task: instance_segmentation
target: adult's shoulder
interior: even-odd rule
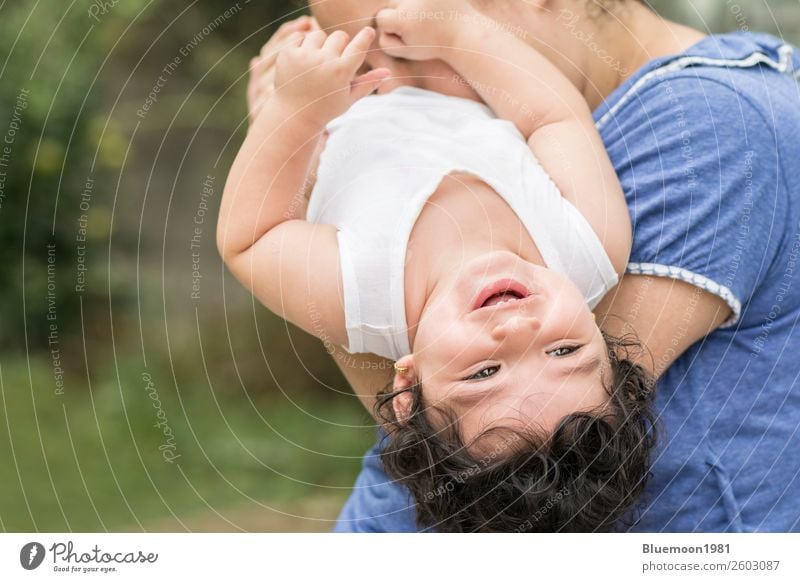
[[[651,61],[615,91],[595,113],[596,123],[608,145],[630,135],[631,128],[642,126],[663,133],[680,127],[681,121],[713,130],[708,122],[717,119],[747,123],[759,119],[763,130],[778,129],[782,131],[800,128],[800,89],[797,82],[800,71],[800,51],[778,38],[768,35],[748,33],[709,36],[682,54]],[[661,125],[652,125],[657,121],[667,122]]]
[[[651,62],[615,91],[595,113],[596,123],[623,186],[641,191],[643,186],[654,185],[652,180],[643,180],[645,171],[659,178],[667,178],[662,170],[682,169],[704,186],[720,172],[726,177],[731,173],[731,164],[741,166],[744,160],[753,158],[761,185],[783,196],[799,187],[792,169],[800,151],[800,50],[770,35],[735,33],[708,37],[683,54]]]
[[[597,123],[625,191],[634,225],[634,243],[629,272],[660,275],[681,279],[713,292],[727,301],[734,315],[729,324],[734,324],[743,306],[769,275],[769,267],[784,248],[793,204],[790,193],[798,191],[790,167],[799,156],[800,112],[797,82],[793,80],[794,48],[753,38],[715,40],[710,37],[705,44],[720,48],[716,59],[709,56],[711,48],[652,66],[623,86],[597,115]]]

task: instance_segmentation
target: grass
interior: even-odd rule
[[[86,531],[216,529],[241,529],[225,515],[247,516],[245,529],[268,531],[278,529],[330,529],[330,522],[302,523],[309,520],[333,517],[348,493],[360,465],[360,457],[375,437],[365,411],[355,406],[353,397],[304,397],[294,402],[275,394],[252,397],[220,395],[199,383],[179,390],[169,388],[169,370],[150,373],[154,386],[149,386],[137,362],[108,363],[103,372],[81,382],[73,373],[63,395],[56,395],[50,360],[41,356],[34,359],[4,358],[0,364],[0,456],[0,529],[7,531]],[[267,508],[290,507],[289,513],[302,514],[293,521]],[[168,463],[162,452],[167,450],[178,457]]]

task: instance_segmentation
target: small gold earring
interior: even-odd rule
[[[404,374],[409,371],[407,367],[400,366],[395,362],[393,366],[396,373],[403,374]]]

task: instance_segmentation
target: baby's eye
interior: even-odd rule
[[[499,371],[499,366],[492,366],[483,369],[479,372],[465,379],[466,380],[482,380],[491,377]]]
[[[552,355],[556,357],[563,357],[568,356],[578,351],[581,346],[563,346],[549,352],[548,351],[548,355]]]

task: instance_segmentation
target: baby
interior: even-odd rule
[[[381,457],[390,476],[408,486],[416,500],[420,524],[446,531],[584,531],[610,528],[639,495],[648,473],[647,455],[653,443],[650,380],[597,326],[590,309],[617,283],[630,251],[630,222],[621,189],[583,97],[551,64],[516,36],[488,35],[487,21],[462,0],[406,2],[405,9],[379,11],[375,19],[381,34],[366,26],[352,37],[344,31],[295,33],[277,59],[274,95],[257,117],[232,168],[223,197],[218,240],[222,255],[233,274],[271,310],[316,336],[322,335],[356,353],[373,353],[396,361],[394,382],[380,394],[361,395],[390,434]],[[436,59],[451,66],[487,105],[460,97],[404,85],[368,60],[377,38],[384,55],[416,61]],[[326,130],[329,136],[317,168],[314,155]],[[308,205],[303,195],[310,175],[317,179]],[[426,18],[440,12],[450,19]]]

